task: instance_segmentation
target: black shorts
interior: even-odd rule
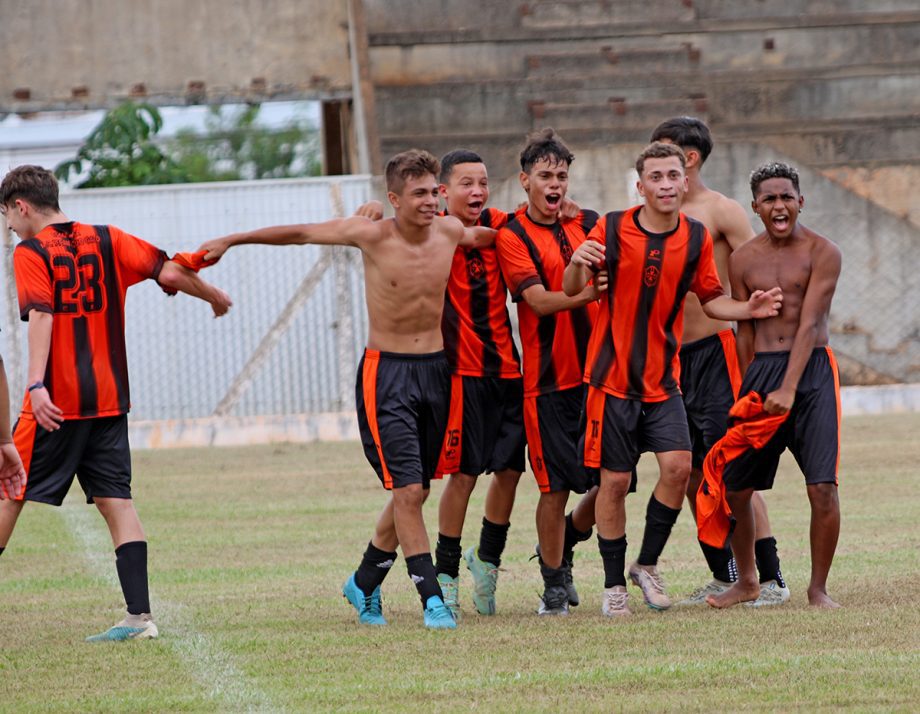
[[[366,349],[358,368],[356,390],[356,404],[360,434],[366,457],[386,489],[398,488],[419,482],[427,490],[435,473],[444,440],[449,405],[450,385],[450,371],[443,351],[427,354],[397,354]]]
[[[591,385],[588,390],[585,414],[585,423],[579,447],[585,466],[598,467],[617,472],[634,471],[642,452],[690,451],[690,440],[685,411],[680,396],[669,397],[666,401],[649,403],[612,396]]]
[[[584,493],[599,482],[597,469],[586,468],[579,457],[578,445],[585,390],[581,385],[573,388],[524,398],[524,417],[530,463],[541,492],[573,491],[577,493]]]
[[[840,406],[839,379],[836,361],[830,347],[819,347],[814,349],[798,384],[793,405],[787,419],[763,448],[749,451],[726,465],[723,478],[727,490],[736,491],[747,489],[766,490],[772,487],[781,454],[786,448],[790,450],[803,473],[807,484],[838,483],[840,437]],[[781,386],[788,362],[789,352],[756,353],[745,375],[741,390],[744,395],[754,390],[763,398]]]
[[[726,433],[728,412],[738,397],[741,379],[733,330],[725,330],[717,334],[682,345],[680,352],[680,384],[686,412],[692,448],[692,463],[694,468],[702,468],[703,461],[710,448]]]
[[[13,438],[27,474],[27,482],[24,500],[46,503],[57,506],[61,505],[76,475],[89,503],[93,503],[94,497],[131,499],[131,464],[126,415],[63,421],[57,431],[48,431],[36,423],[33,414],[22,414],[14,427]]]
[[[523,379],[515,378],[481,377],[453,375],[451,379],[450,411],[442,461],[438,469],[440,473],[461,473],[473,476],[486,472],[509,470],[520,472],[524,470],[524,458],[525,442],[523,416]]]

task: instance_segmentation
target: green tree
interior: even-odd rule
[[[321,174],[319,131],[305,121],[295,121],[278,130],[259,125],[260,104],[253,104],[234,110],[219,106],[210,107],[205,123],[204,134],[188,128],[180,130],[173,139],[157,138],[164,122],[159,112],[153,105],[128,101],[109,111],[87,138],[74,159],[63,162],[55,168],[58,179],[66,180],[73,174],[81,176],[86,166],[88,176],[75,187],[82,188],[311,176]]]
[[[75,159],[63,162],[55,168],[55,175],[62,180],[67,180],[72,173],[82,174],[85,164],[88,168],[88,177],[75,187],[85,188],[161,184],[186,181],[184,171],[161,149],[154,139],[162,127],[162,118],[158,110],[152,105],[128,101],[109,111],[93,130],[79,150]]]
[[[261,105],[253,104],[237,109],[213,105],[205,119],[205,131],[202,135],[192,129],[181,129],[169,144],[169,151],[190,181],[213,181],[279,178],[319,175],[321,171],[319,140],[319,132],[306,121],[293,121],[280,129],[269,128],[258,124]]]

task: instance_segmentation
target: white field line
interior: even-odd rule
[[[211,638],[195,630],[193,618],[183,605],[151,596],[151,605],[157,624],[167,635],[166,640],[186,664],[194,677],[206,690],[209,698],[234,711],[261,712],[280,711],[260,688],[234,665],[231,655],[220,648]],[[93,575],[120,591],[111,540],[101,517],[93,507],[68,499],[59,510],[68,527],[81,547]]]

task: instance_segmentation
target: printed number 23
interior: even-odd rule
[[[102,309],[104,297],[101,285],[102,274],[99,256],[92,254],[82,254],[75,260],[69,255],[58,255],[53,258],[53,266],[66,270],[66,276],[55,280],[55,292],[54,309],[55,313],[77,313],[82,305],[83,312],[95,312]]]

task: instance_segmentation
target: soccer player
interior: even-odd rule
[[[596,508],[599,547],[604,564],[605,582],[602,611],[607,617],[630,614],[625,583],[626,524],[625,499],[641,451],[655,452],[660,476],[647,506],[645,531],[639,555],[629,568],[630,579],[641,588],[646,603],[656,610],[671,606],[656,565],[680,511],[690,473],[691,443],[679,386],[683,299],[689,289],[698,295],[706,315],[727,321],[776,315],[780,289],[754,292],[745,304],[725,295],[714,263],[712,240],[704,225],[679,213],[688,186],[683,152],[672,144],[652,143],[637,157],[638,190],[646,203],[623,212],[609,213],[598,221],[585,242],[576,249],[563,279],[566,295],[579,294],[597,270],[607,270],[609,289],[603,296],[591,334],[585,373],[588,390],[583,448],[584,465],[601,469]]]
[[[426,151],[412,150],[395,155],[386,166],[387,197],[395,211],[395,218],[377,221],[359,216],[313,224],[270,227],[227,236],[204,243],[207,258],[219,257],[232,246],[252,243],[274,245],[307,244],[348,245],[362,250],[369,325],[368,345],[359,366],[356,390],[358,420],[366,457],[391,495],[378,520],[376,530],[355,573],[344,583],[343,594],[355,608],[362,624],[385,625],[381,604],[381,584],[395,561],[397,545],[401,547],[423,606],[425,626],[435,629],[455,629],[456,621],[444,602],[433,563],[422,511],[431,479],[435,474],[446,428],[451,377],[443,349],[441,326],[445,290],[457,245],[480,247],[494,241],[495,231],[484,227],[466,228],[454,217],[438,217],[440,162]]]
[[[702,479],[702,466],[705,455],[726,432],[728,411],[737,399],[741,381],[734,332],[728,322],[709,318],[704,312],[696,295],[689,292],[685,298],[683,335],[680,353],[680,386],[686,410],[692,445],[692,464],[687,496],[691,510],[696,516],[696,495]],[[689,188],[682,202],[680,211],[704,224],[712,237],[715,262],[723,286],[728,285],[728,259],[732,252],[754,235],[744,210],[739,203],[705,186],[700,172],[714,145],[708,126],[698,118],[683,116],[669,119],[654,129],[650,140],[675,144],[684,151]],[[762,593],[753,605],[777,605],[788,601],[790,593],[781,573],[775,539],[772,535],[765,502],[760,494],[755,492],[752,502],[757,526],[756,553]],[[713,578],[677,605],[703,605],[707,595],[723,592],[737,579],[737,571],[730,547],[717,548],[699,541]]]
[[[590,537],[594,519],[595,478],[581,465],[577,450],[578,425],[584,397],[582,379],[588,336],[605,275],[570,297],[562,292],[562,275],[574,251],[583,241],[598,219],[594,211],[581,211],[575,219],[559,221],[558,214],[568,188],[569,168],[574,156],[551,128],[532,134],[520,155],[520,180],[529,200],[525,212],[517,214],[499,233],[496,240],[502,272],[518,307],[519,325],[524,354],[524,419],[530,462],[540,490],[536,516],[541,573],[545,584],[538,613],[542,615],[565,615],[579,601],[570,577],[575,543]],[[589,493],[566,518],[565,508],[570,492]]]
[[[10,408],[8,382],[2,358],[0,356],[0,500],[8,498],[15,498],[19,496],[25,483],[26,476],[21,459],[12,438],[10,426]],[[0,545],[0,555],[5,549]]]
[[[786,298],[779,316],[739,324],[738,343],[744,377],[740,393],[755,392],[762,397],[765,413],[789,415],[768,444],[726,464],[723,474],[726,497],[737,524],[732,539],[739,575],[738,581],[724,593],[708,596],[707,603],[720,608],[757,598],[760,592],[755,571],[755,523],[751,506],[753,491],[772,488],[780,454],[788,446],[804,474],[811,508],[811,578],[807,593],[811,606],[838,608],[827,592],[827,580],[839,534],[838,478],[840,426],[839,378],[835,358],[828,344],[828,315],[841,268],[841,251],[834,243],[797,222],[804,203],[797,170],[781,162],[759,166],[751,175],[752,205],[766,229],[731,256],[730,271],[732,291],[742,299],[778,279]]]
[[[440,497],[436,568],[446,604],[459,617],[459,562],[462,554],[474,580],[473,604],[482,615],[494,615],[498,570],[506,543],[517,486],[524,467],[523,387],[518,353],[513,340],[507,305],[507,289],[501,274],[496,249],[493,245],[479,248],[461,246],[455,251],[448,282],[442,323],[445,351],[451,370],[451,405],[442,470],[451,474]],[[466,226],[480,225],[498,229],[508,222],[508,214],[485,206],[489,198],[488,174],[482,158],[472,151],[461,149],[450,152],[441,159],[440,192],[446,203],[446,214],[456,217]],[[478,547],[473,546],[462,553],[461,536],[469,500],[480,473],[494,473],[488,489]]]
[[[60,506],[76,475],[89,503],[94,503],[106,521],[115,547],[117,571],[127,606],[126,618],[105,632],[88,638],[89,642],[153,638],[159,634],[151,616],[147,574],[147,543],[131,495],[131,468],[126,416],[130,405],[124,329],[124,301],[128,287],[145,279],[154,279],[168,294],[181,291],[210,303],[216,317],[225,314],[232,303],[224,292],[200,279],[196,273],[170,261],[160,249],[113,226],[94,226],[70,221],[59,208],[57,183],[52,173],[40,167],[24,165],[10,171],[0,184],[0,206],[9,226],[21,239],[14,252],[14,266],[21,318],[29,323],[28,387],[13,438],[28,477],[23,494],[0,504],[0,552],[7,544],[25,500]]]

